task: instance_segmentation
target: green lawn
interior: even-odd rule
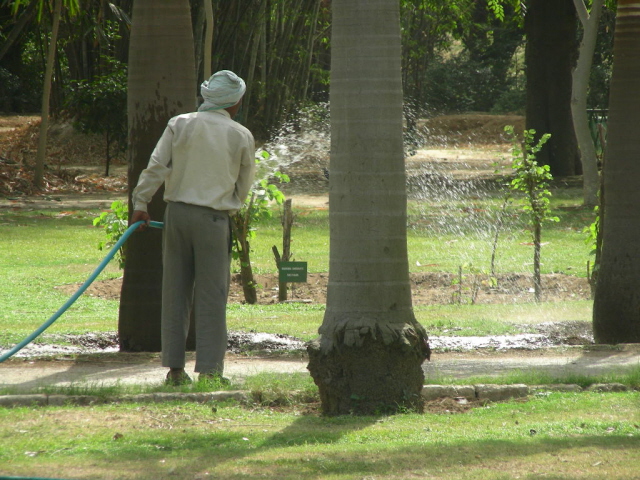
[[[0,212],[0,294],[0,344],[5,346],[19,341],[45,321],[67,301],[69,296],[55,287],[84,282],[107,254],[96,247],[105,238],[102,230],[91,225],[97,211],[12,211]],[[475,215],[474,210],[488,211],[499,209],[501,199],[497,196],[487,196],[474,201],[471,211],[464,202],[453,204],[410,202],[408,240],[409,264],[412,272],[457,272],[461,266],[466,271],[488,272],[493,245],[492,214]],[[435,334],[447,334],[450,325],[458,328],[456,334],[471,335],[514,333],[519,330],[518,324],[539,322],[543,319],[563,319],[589,321],[591,302],[577,301],[558,304],[480,306],[429,306],[416,308],[417,318]],[[589,256],[582,229],[593,220],[593,213],[581,207],[578,189],[560,192],[553,205],[561,219],[560,223],[547,225],[543,231],[542,273],[562,272],[584,277]],[[241,331],[254,330],[292,335],[307,340],[313,337],[322,320],[324,309],[323,305],[231,305],[229,309],[229,328]],[[309,273],[327,272],[329,256],[328,211],[324,209],[297,207],[294,203],[295,219],[292,248],[294,259],[308,262]],[[118,302],[82,296],[47,332],[52,333],[74,333],[113,331],[117,328]],[[508,226],[499,233],[496,255],[496,273],[527,273],[531,272],[532,246],[517,205],[511,205]],[[282,243],[278,211],[273,216],[257,225],[258,234],[252,243],[254,273],[276,273],[271,247]],[[98,279],[113,278],[122,275],[114,261]]]
[[[423,414],[402,414],[393,416],[328,418],[309,413],[304,405],[281,407],[242,406],[229,404],[215,406],[183,403],[142,405],[134,404],[106,405],[82,408],[62,407],[0,409],[0,475],[89,479],[233,479],[256,478],[281,479],[416,479],[420,478],[497,480],[546,478],[574,480],[583,479],[638,479],[637,454],[640,448],[640,392],[622,393],[542,394],[529,399],[477,406],[465,411],[452,401],[430,404],[431,411]]]
[[[422,478],[461,479],[629,479],[637,477],[637,454],[640,444],[639,392],[618,393],[542,394],[518,401],[463,407],[450,400],[430,404],[427,413],[391,416],[323,418],[304,398],[317,399],[317,391],[307,374],[300,378],[247,379],[246,387],[261,401],[246,405],[136,404],[0,409],[0,475],[94,479],[205,479],[209,478],[338,479],[401,479]],[[97,211],[50,212],[0,212],[0,345],[14,344],[42,323],[69,298],[55,287],[83,282],[106,255],[95,247],[103,238],[103,232],[90,224]],[[412,272],[457,272],[458,268],[488,270],[492,239],[491,229],[478,230],[461,207],[452,216],[437,216],[438,205],[410,204],[409,264]],[[482,335],[526,332],[522,325],[558,319],[590,321],[591,301],[577,301],[520,305],[435,305],[415,307],[416,316],[432,335]],[[562,222],[548,225],[543,232],[543,271],[584,275],[589,257],[581,229],[592,221],[592,213],[578,207],[578,193],[564,193],[553,203]],[[233,305],[229,306],[229,329],[284,333],[304,339],[313,339],[324,314],[324,305]],[[293,234],[295,259],[309,261],[309,272],[328,271],[328,219],[326,210],[295,208],[297,216]],[[82,297],[49,331],[69,333],[116,330],[118,302]],[[497,255],[498,272],[529,272],[532,253],[521,219],[513,210],[509,229],[500,232]],[[275,272],[270,246],[281,244],[278,216],[259,225],[252,260],[257,273]],[[545,382],[534,372],[514,372],[504,383]],[[637,370],[609,380],[638,385]],[[100,278],[118,277],[120,273],[113,262]],[[497,208],[499,199],[484,199],[484,208]],[[588,383],[595,379],[575,378],[575,382]]]

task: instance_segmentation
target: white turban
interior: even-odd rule
[[[246,86],[244,81],[234,73],[228,70],[222,70],[212,75],[209,80],[204,81],[201,85],[201,94],[205,102],[199,107],[198,111],[214,110],[218,110],[230,107],[238,103],[246,91]]]

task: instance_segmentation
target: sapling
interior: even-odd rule
[[[257,304],[256,284],[254,280],[250,257],[250,239],[255,236],[255,222],[262,218],[269,218],[272,214],[269,204],[273,201],[280,205],[284,202],[285,197],[275,184],[269,183],[269,178],[262,178],[252,190],[247,200],[239,212],[233,216],[231,224],[233,231],[233,257],[239,261],[241,278],[245,300],[249,304]],[[272,175],[283,183],[289,182],[289,176],[276,171]],[[268,160],[270,154],[264,150],[256,160],[256,164],[260,164],[261,160]]]
[[[515,134],[513,126],[506,126],[505,131],[512,139],[512,169],[515,177],[511,180],[510,186],[511,190],[524,193],[526,202],[522,209],[528,214],[533,233],[534,255],[533,266],[534,270],[533,277],[535,301],[539,302],[541,298],[541,277],[540,272],[541,238],[542,224],[546,221],[559,221],[558,217],[551,215],[549,198],[551,194],[548,188],[548,184],[553,178],[548,165],[539,165],[535,159],[536,155],[550,138],[550,134],[545,134],[534,144],[535,130],[524,130],[522,142]]]
[[[98,249],[102,251],[105,248],[114,246],[124,234],[128,228],[128,208],[127,204],[118,200],[111,203],[110,211],[103,212],[93,220],[93,225],[99,227],[103,227],[106,235],[107,239],[99,242]],[[117,258],[120,269],[124,269],[125,258],[126,254],[126,243],[122,245],[117,253]]]
[[[599,270],[602,247],[601,208],[597,206],[593,209],[596,216],[593,222],[582,230],[586,234],[585,243],[591,247],[589,254],[594,257],[593,265],[591,267],[591,262],[587,262],[587,278],[589,282],[591,293],[591,297],[593,298],[595,294],[595,289]]]

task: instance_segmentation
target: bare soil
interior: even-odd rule
[[[493,286],[486,275],[466,275],[470,289],[474,284],[478,287],[477,294],[474,299],[467,289],[462,295],[462,302],[480,304],[528,303],[534,301],[531,276],[523,274],[499,275],[497,286]],[[451,304],[457,302],[459,285],[454,284],[455,276],[447,273],[420,273],[411,275],[413,305]],[[590,289],[586,279],[560,274],[542,275],[543,296],[542,300],[546,302],[590,299]],[[293,302],[314,303],[326,303],[326,296],[328,277],[327,273],[310,273],[306,283],[289,283],[288,299]],[[255,277],[258,287],[258,304],[278,303],[278,279],[275,275],[259,275]],[[87,290],[86,295],[108,299],[119,299],[122,279],[110,279],[94,282]],[[232,279],[229,301],[233,303],[245,303],[239,275],[235,275]],[[64,285],[57,288],[71,296],[80,285]]]

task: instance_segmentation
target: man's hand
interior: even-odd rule
[[[145,211],[135,210],[132,216],[130,222],[130,226],[140,221],[145,222],[139,226],[138,231],[143,231],[148,227],[150,219],[150,215]]]

